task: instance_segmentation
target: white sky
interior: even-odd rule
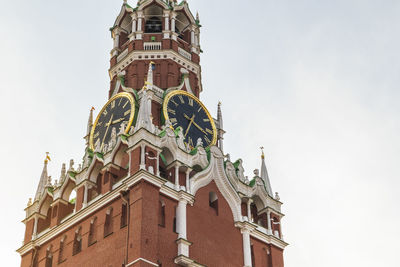
[[[284,211],[283,229],[286,241],[290,243],[285,252],[286,267],[386,266],[400,267],[398,255],[400,232],[399,198],[400,178],[399,106],[400,58],[400,1],[376,0],[268,0],[234,1],[188,0],[192,11],[199,10],[202,27],[201,45],[204,52],[201,57],[204,93],[200,97],[215,117],[218,100],[222,100],[225,129],[225,152],[230,153],[232,160],[242,157],[247,175],[251,176],[253,169],[260,167],[260,146],[266,147],[267,163],[273,190],[280,193]],[[0,135],[2,182],[0,197],[2,208],[0,255],[2,266],[20,266],[20,257],[15,251],[21,244],[24,232],[24,209],[29,198],[34,196],[46,151],[51,152],[50,175],[58,180],[62,163],[73,157],[77,163],[83,155],[86,125],[90,106],[98,109],[106,102],[109,79],[107,71],[112,42],[109,31],[120,9],[122,0],[18,1],[0,0],[0,108],[1,127]]]

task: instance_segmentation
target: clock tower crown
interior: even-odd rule
[[[142,0],[137,2],[137,7],[132,7],[124,0],[122,8],[111,30],[113,41],[113,47],[111,51],[111,56],[109,73],[111,81],[109,97],[123,91],[124,86],[138,91],[144,86],[146,81],[150,62],[154,62],[153,84],[161,96],[167,90],[172,88],[188,91],[198,97],[202,89],[200,59],[200,26],[198,14],[195,18],[189,9],[187,1],[183,1],[179,4],[175,1],[149,0]]]

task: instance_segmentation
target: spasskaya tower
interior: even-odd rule
[[[76,167],[72,159],[68,167],[63,163],[59,179],[53,181],[47,172],[50,157],[46,157],[35,195],[26,208],[26,217],[23,221],[26,227],[23,245],[17,250],[21,257],[21,267],[85,266],[128,267],[148,266],[283,267],[283,251],[287,244],[283,239],[281,221],[283,217],[279,195],[273,193],[265,162],[264,151],[261,156],[261,170],[256,169],[250,179],[245,174],[241,159],[234,160],[224,151],[223,138],[225,133],[221,108],[219,103],[215,119],[199,98],[202,91],[200,57],[200,15],[193,16],[186,1],[141,0],[133,5],[125,1],[110,31],[113,39],[109,72],[110,80],[109,96],[105,104],[95,115],[91,108],[85,137],[86,143],[82,161]]]

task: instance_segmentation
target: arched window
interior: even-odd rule
[[[159,204],[159,226],[164,227],[165,227],[165,203],[162,201],[160,201]]]
[[[253,202],[250,206],[251,216],[251,221],[257,223],[258,221],[258,212],[257,207]]]
[[[49,246],[46,252],[46,256],[45,267],[52,267],[53,260],[52,247],[51,245],[50,248]]]
[[[145,33],[158,33],[162,32],[162,23],[160,18],[156,17],[150,17],[150,18],[146,20],[145,31]]]
[[[214,209],[217,215],[218,215],[218,198],[216,193],[214,192],[210,192],[209,195],[209,206],[213,209]]]
[[[65,261],[66,259],[64,257],[64,250],[66,242],[67,237],[65,234],[64,237],[61,239],[60,244],[58,255],[58,262],[59,264]]]
[[[96,228],[97,230],[97,217],[93,218],[90,224],[90,226],[88,238],[88,246],[92,245],[93,244],[97,241]]]
[[[82,248],[82,242],[81,231],[81,227],[80,227],[76,230],[73,245],[73,255],[75,255],[81,252]]]
[[[113,221],[112,217],[113,209],[111,208],[109,208],[106,213],[106,215],[104,227],[104,237],[105,237],[113,233]]]
[[[128,215],[127,217],[128,211],[128,205],[125,203],[123,203],[122,206],[121,215],[120,228],[122,228],[126,226],[127,226],[127,221]]]

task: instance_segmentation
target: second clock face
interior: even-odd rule
[[[133,97],[128,93],[119,93],[110,99],[107,103],[102,109],[98,115],[94,124],[92,128],[90,139],[90,145],[93,150],[98,144],[101,150],[104,146],[104,145],[108,144],[112,137],[113,133],[118,134],[123,124],[124,124],[125,128],[125,133],[128,133],[131,125],[133,121],[135,110],[135,103]]]
[[[200,138],[205,148],[216,144],[216,128],[213,120],[206,108],[195,96],[185,91],[176,90],[170,93],[164,98],[163,111],[165,119],[169,119],[174,129],[181,127],[183,130],[183,134],[185,138],[185,142],[190,148],[194,148]]]

